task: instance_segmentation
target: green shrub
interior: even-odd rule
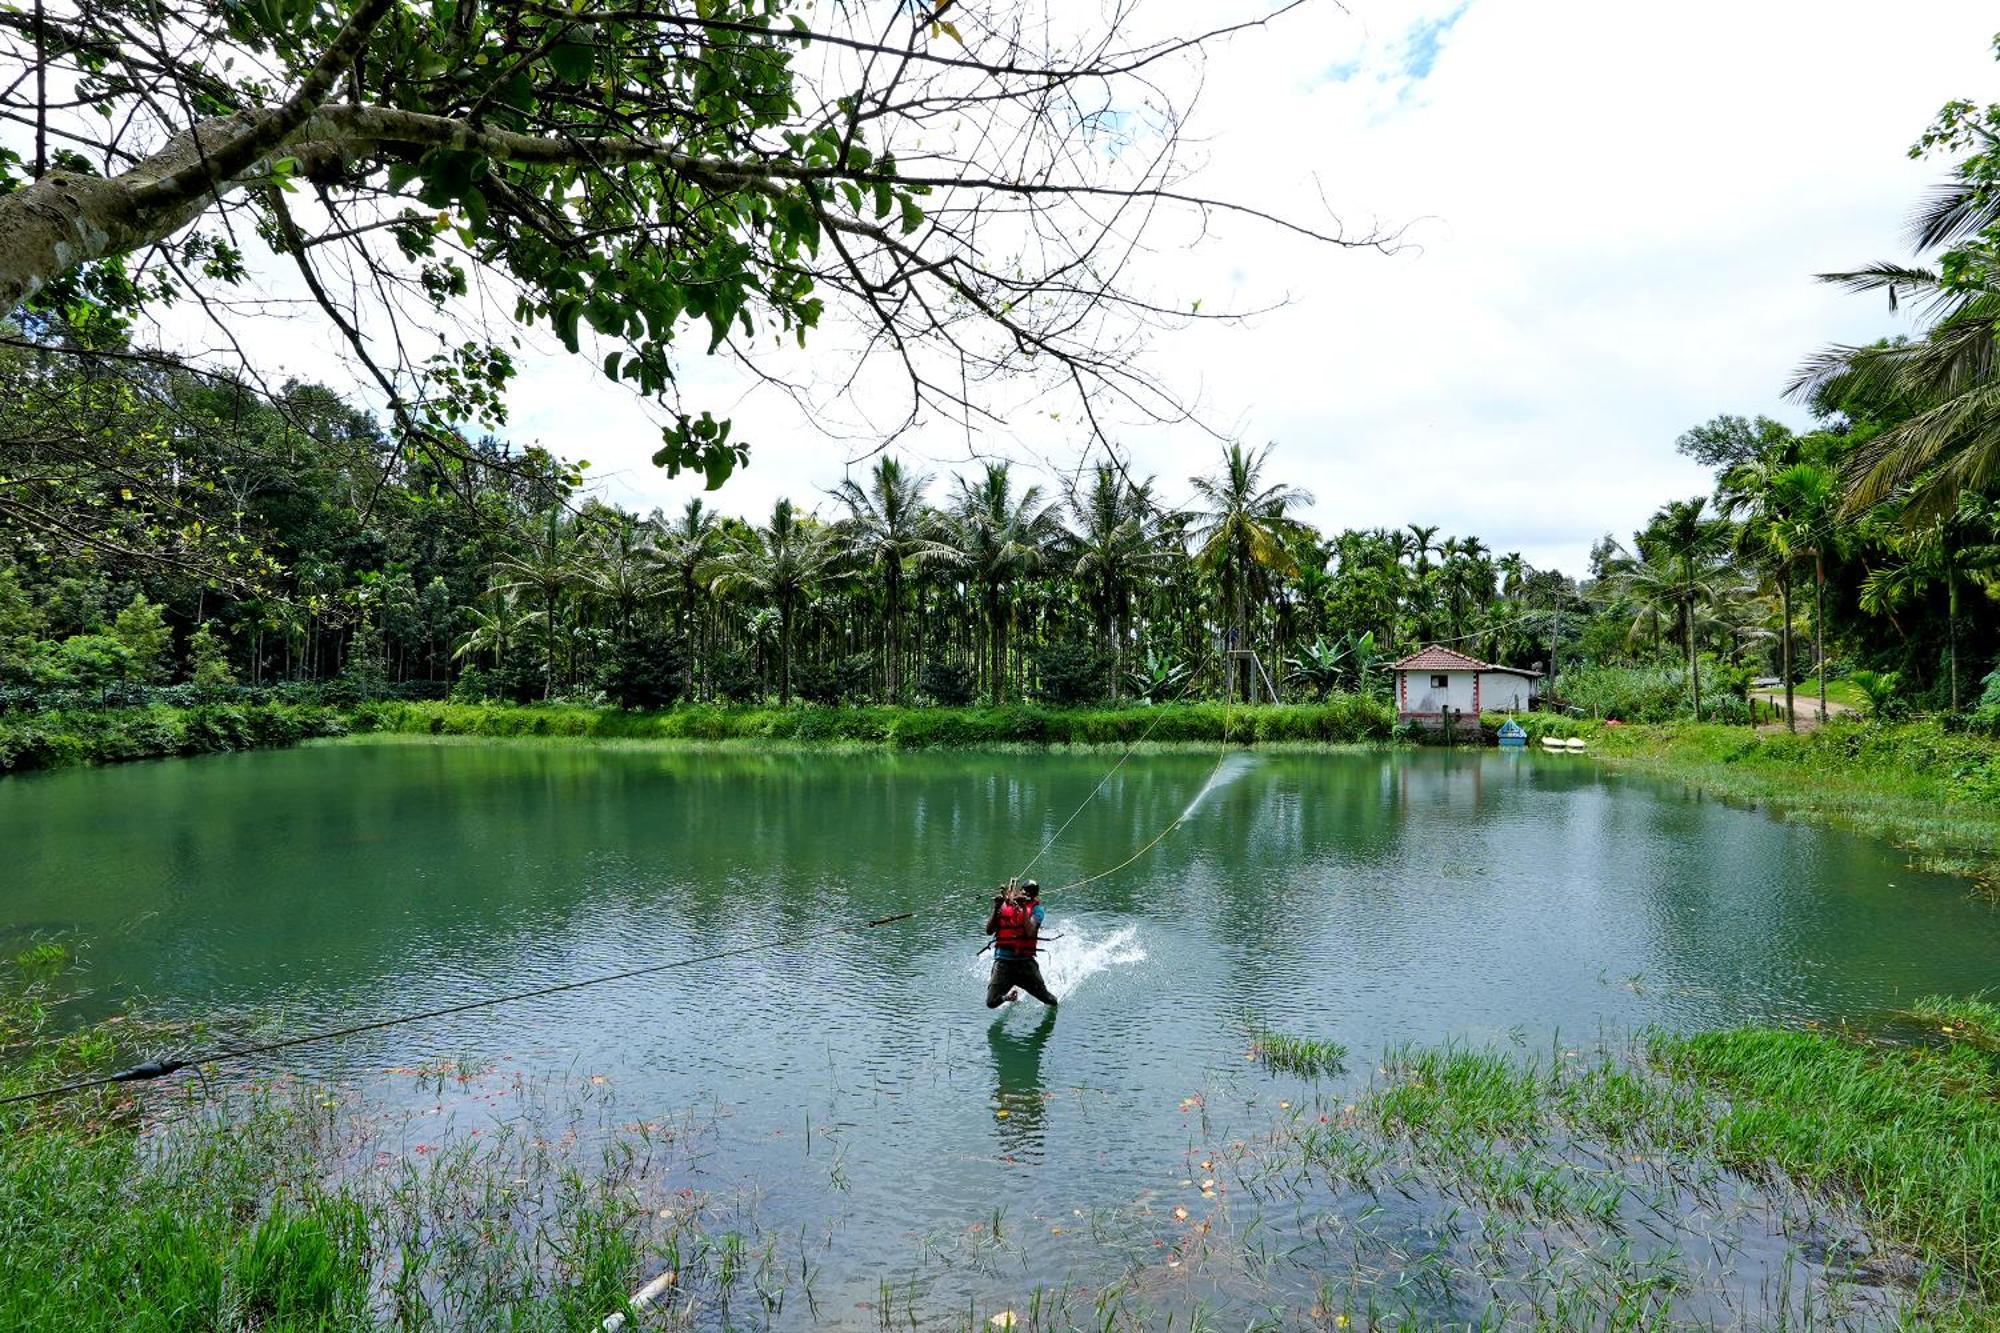
[[[925,662],[918,676],[917,689],[921,696],[947,707],[962,707],[971,704],[977,689],[976,668],[969,662],[949,657],[935,656]]]
[[[1037,678],[1036,696],[1040,701],[1057,706],[1075,706],[1102,702],[1109,690],[1109,656],[1095,645],[1079,642],[1062,642],[1048,646],[1035,654],[1034,662]]]

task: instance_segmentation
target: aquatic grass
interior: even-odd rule
[[[1652,1039],[1649,1052],[1662,1069],[1722,1092],[1730,1099],[1713,1126],[1713,1148],[1722,1161],[1744,1170],[1778,1172],[1820,1188],[1852,1192],[1888,1235],[1950,1265],[1986,1293],[2000,1292],[2000,1069],[1988,1053],[1962,1045],[1938,1051],[1909,1047],[1880,1047],[1826,1032],[1749,1029]]]
[[[2000,739],[1948,729],[1937,720],[1896,723],[1842,719],[1810,732],[1762,734],[1745,727],[1686,722],[1616,728],[1584,723],[1577,729],[1591,738],[1591,754],[1612,765],[1682,782],[1709,794],[1880,838],[1912,852],[1919,868],[1976,878],[1991,888],[2000,883]]]
[[[1268,1070],[1316,1080],[1343,1072],[1348,1049],[1340,1042],[1277,1032],[1255,1018],[1248,1020],[1251,1043],[1250,1054]]]
[[[353,730],[412,735],[696,742],[765,742],[919,750],[1001,746],[1124,746],[1143,739],[1162,745],[1232,741],[1243,743],[1348,744],[1389,739],[1394,712],[1387,702],[1358,696],[1337,696],[1320,703],[1226,707],[1218,702],[1067,709],[1026,703],[996,706],[741,706],[687,705],[655,713],[575,705],[527,705],[400,702],[361,706],[352,713]]]
[[[1950,1041],[1967,1043],[2000,1052],[2000,1005],[1982,996],[1964,998],[1928,997],[1919,1000],[1909,1011],[1913,1017],[1937,1026],[1940,1033]]]

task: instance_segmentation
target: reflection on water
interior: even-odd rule
[[[757,1184],[762,1217],[774,1225],[843,1223],[824,1262],[867,1293],[880,1266],[903,1262],[912,1233],[951,1232],[998,1209],[1060,1253],[1076,1214],[1175,1192],[1204,1119],[1252,1127],[1291,1086],[1244,1061],[1243,1018],[1347,1044],[1362,1070],[1390,1043],[1451,1038],[1531,1043],[1646,1025],[1869,1016],[1927,992],[1967,993],[1992,984],[2000,920],[1956,883],[1912,872],[1894,850],[1603,771],[1587,759],[1487,753],[1300,754],[1135,756],[1036,867],[1046,885],[1102,871],[1187,816],[1137,865],[1052,901],[1046,976],[1065,1001],[1059,1026],[1024,1010],[992,1023],[974,955],[993,884],[1042,844],[1103,777],[1108,756],[701,754],[605,747],[355,744],[0,781],[0,934],[53,925],[86,943],[97,1007],[142,994],[166,1011],[300,1032],[918,909],[911,922],[293,1052],[300,1072],[360,1084],[374,1099],[419,1104],[406,1078],[382,1072],[463,1055],[533,1075],[602,1077],[631,1118],[660,1119],[699,1105],[722,1113],[701,1188]],[[842,1187],[831,1200],[821,1159],[801,1152],[804,1123],[842,1143]]]
[[[1031,1027],[1016,1033],[1005,1016],[988,1024],[987,1041],[992,1054],[996,1083],[994,1099],[996,1133],[1002,1155],[1017,1161],[1040,1161],[1048,1096],[1042,1077],[1042,1057],[1054,1030],[1059,1010],[1045,1009]]]

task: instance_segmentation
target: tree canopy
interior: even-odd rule
[[[1062,383],[1081,394],[1088,429],[1114,400],[1160,416],[1182,409],[1130,354],[1142,330],[1222,313],[1133,287],[1127,273],[1144,235],[1168,213],[1246,212],[1336,245],[1381,243],[1191,192],[1180,139],[1189,73],[1231,28],[1147,34],[1134,7],[966,10],[949,1],[816,7],[808,0],[704,0],[636,10],[515,0],[78,0],[0,13],[0,61],[36,74],[0,87],[0,115],[32,132],[32,153],[0,150],[0,314],[24,305],[31,339],[56,315],[67,329],[122,322],[144,307],[199,301],[234,337],[249,274],[268,258],[293,266],[321,316],[371,376],[400,433],[430,450],[460,451],[462,429],[502,425],[520,326],[546,327],[572,351],[600,355],[604,375],[666,408],[659,464],[721,480],[745,458],[745,440],[681,390],[687,345],[735,358],[780,391],[806,392],[772,348],[808,339],[836,309],[863,331],[858,357],[886,356],[904,385],[899,413],[871,405],[889,438],[930,410],[976,420],[995,378],[1020,373]],[[1240,28],[1275,21],[1289,6],[1252,15]]]

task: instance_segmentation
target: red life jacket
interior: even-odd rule
[[[1036,934],[1032,903],[1002,904],[998,912],[995,944],[997,949],[1005,949],[1012,957],[1023,958],[1033,957],[1036,949]]]

